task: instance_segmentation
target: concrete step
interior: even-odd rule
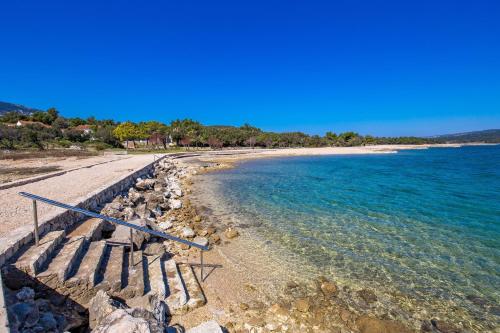
[[[75,237],[83,236],[89,240],[94,241],[100,240],[102,236],[102,230],[106,222],[104,220],[96,218],[90,218],[78,224],[78,226],[68,233],[68,237],[72,238]]]
[[[32,246],[16,260],[15,264],[14,264],[16,268],[33,276],[37,274],[40,270],[47,262],[52,255],[56,247],[64,240],[65,236],[64,230],[50,232],[40,239],[39,246]]]
[[[100,268],[104,258],[104,254],[106,246],[106,242],[104,241],[91,242],[89,246],[88,250],[83,259],[74,276],[66,281],[66,286],[71,287],[79,285],[83,285],[85,289],[93,288],[96,284],[96,279]]]
[[[86,239],[82,235],[69,239],[64,243],[62,249],[57,253],[49,264],[47,269],[37,275],[40,280],[50,277],[57,277],[58,281],[61,283],[67,280],[71,273],[74,273],[76,267],[78,267],[81,261],[81,253],[86,247]]]
[[[102,280],[98,283],[96,287],[100,290],[109,291],[111,295],[117,295],[121,290],[123,285],[122,280],[123,269],[124,259],[124,246],[119,246],[111,245],[107,244],[102,267]]]
[[[172,258],[168,260],[164,261],[164,270],[166,274],[168,286],[168,294],[166,299],[166,303],[168,307],[170,314],[181,314],[187,311],[185,306],[188,300],[188,294],[182,279],[176,263]]]
[[[152,294],[157,295],[159,299],[165,299],[169,295],[166,277],[164,265],[164,261],[160,255],[156,255],[152,256],[147,256],[147,269],[149,278],[150,292]]]
[[[196,276],[190,264],[179,264],[178,266],[187,291],[188,296],[188,300],[186,305],[188,310],[192,310],[206,304],[206,298],[204,294]]]
[[[125,282],[126,286],[120,291],[120,296],[125,299],[129,299],[142,296],[146,293],[146,285],[149,285],[149,283],[147,271],[144,270],[144,266],[147,266],[147,259],[143,255],[142,251],[134,251],[134,262],[133,266],[130,262],[130,253],[125,260],[128,265],[128,274],[127,278]]]

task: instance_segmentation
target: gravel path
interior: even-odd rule
[[[17,193],[23,191],[39,195],[65,203],[72,204],[76,204],[84,200],[91,193],[100,187],[107,185],[111,185],[121,178],[142,168],[153,161],[153,155],[131,155],[125,156],[109,155],[110,162],[92,167],[69,172],[65,174],[36,182],[3,190],[0,190],[0,238],[20,226],[33,223],[32,210],[32,205],[29,199],[21,197]],[[38,206],[39,222],[44,221],[62,212],[62,209],[40,203]]]

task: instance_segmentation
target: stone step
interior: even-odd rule
[[[125,259],[128,264],[128,277],[126,282],[126,286],[120,292],[120,296],[125,299],[129,299],[142,296],[146,293],[146,284],[150,284],[148,280],[144,281],[147,279],[147,272],[144,271],[144,266],[147,265],[147,259],[143,255],[142,251],[134,251],[134,262],[133,266],[130,262],[130,257],[129,253],[126,259]]]
[[[78,226],[68,233],[68,237],[72,238],[75,237],[83,236],[91,241],[96,241],[101,239],[102,234],[102,230],[106,222],[104,220],[96,218],[90,218],[78,224]]]
[[[188,300],[188,294],[182,279],[176,263],[172,258],[163,262],[164,268],[166,275],[168,286],[168,294],[166,299],[166,303],[168,307],[170,314],[181,314],[187,311],[185,306]]]
[[[119,246],[111,245],[107,244],[102,267],[102,279],[96,287],[100,290],[109,291],[113,295],[117,295],[121,291],[123,283],[122,282],[122,278],[124,259],[124,246]]]
[[[46,263],[51,256],[57,246],[64,240],[65,236],[64,230],[59,230],[50,232],[40,239],[39,246],[32,246],[16,260],[15,264],[14,264],[16,268],[31,275],[36,275],[40,270]]]
[[[163,300],[169,295],[168,290],[165,272],[164,264],[161,255],[147,256],[147,267],[149,279],[150,289],[150,293],[158,296],[159,299]]]
[[[103,261],[106,246],[106,242],[104,241],[91,242],[89,246],[88,250],[83,259],[75,275],[66,281],[66,285],[70,287],[79,285],[83,285],[85,289],[89,289],[95,287],[98,273]]]
[[[187,291],[188,296],[188,300],[186,305],[188,310],[192,310],[206,304],[206,298],[204,294],[196,276],[193,270],[191,265],[187,264],[179,264],[178,266]]]
[[[37,275],[40,280],[50,277],[57,277],[58,281],[61,283],[67,280],[71,273],[74,273],[76,267],[78,267],[81,261],[81,254],[86,246],[86,239],[82,235],[69,239],[64,243],[62,248],[55,256],[48,266],[47,269]]]

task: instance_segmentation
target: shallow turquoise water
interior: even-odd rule
[[[226,203],[252,224],[255,232],[264,240],[276,243],[290,253],[299,254],[302,260],[316,267],[317,271],[355,282],[360,285],[396,290],[418,301],[463,307],[474,320],[489,321],[498,317],[500,297],[500,145],[456,148],[442,148],[402,151],[396,154],[276,158],[244,162],[236,168],[219,172],[211,175]]]

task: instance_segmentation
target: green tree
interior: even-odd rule
[[[335,146],[337,143],[338,137],[336,133],[329,131],[330,132],[326,132],[325,137],[326,140],[330,146]]]
[[[126,147],[128,150],[128,143],[130,140],[134,140],[138,138],[139,135],[140,137],[140,132],[137,125],[129,121],[128,121],[118,125],[113,131],[114,136],[120,140],[121,142],[125,141],[126,143]]]
[[[49,124],[51,124],[59,117],[59,113],[56,108],[52,107],[47,110],[48,120],[49,118]]]

